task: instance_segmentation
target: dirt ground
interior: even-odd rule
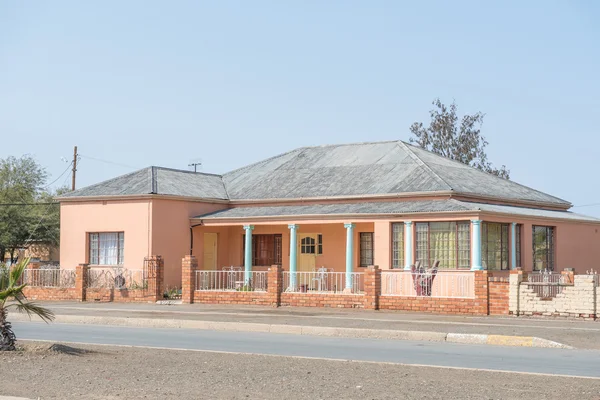
[[[420,367],[414,367],[386,364],[263,356],[105,346],[69,345],[27,342],[21,342],[23,351],[0,354],[0,395],[47,399],[378,399],[578,399],[600,399],[600,380]]]

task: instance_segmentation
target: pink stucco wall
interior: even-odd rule
[[[89,262],[88,232],[124,232],[124,259],[125,267],[129,269],[142,269],[144,257],[151,255],[151,211],[152,205],[149,200],[124,200],[122,201],[103,201],[68,203],[61,203],[60,212],[61,225],[60,234],[60,262],[62,268],[74,268],[79,264]]]
[[[190,252],[190,218],[199,215],[208,213],[225,208],[223,204],[215,204],[174,200],[152,199],[152,254],[163,256],[165,272],[164,278],[166,287],[174,286],[179,287],[181,284],[181,259]]]

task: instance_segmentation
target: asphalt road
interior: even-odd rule
[[[48,324],[33,322],[18,322],[13,325],[18,338],[23,339],[96,344],[140,346],[207,351],[230,352],[270,355],[393,363],[413,365],[481,369],[600,378],[600,351],[529,348],[423,342],[322,337],[260,333],[138,328],[89,325]]]

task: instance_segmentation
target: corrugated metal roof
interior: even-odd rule
[[[550,203],[566,206],[571,205],[564,200],[489,174],[400,141],[321,146],[300,148],[219,176],[155,167],[147,168],[66,194],[64,197],[95,196],[106,196],[153,193],[152,181],[158,194],[168,194],[182,196],[237,200],[286,199],[381,195],[407,193],[448,192],[487,196],[507,200],[519,200]],[[152,180],[152,170],[156,178]]]
[[[154,194],[213,199],[229,199],[222,180],[220,176],[158,167],[149,167],[144,169],[64,194],[62,197],[85,197],[108,196]]]
[[[596,222],[600,223],[600,219],[586,216],[566,211],[553,211],[522,207],[504,206],[470,202],[449,199],[449,200],[400,201],[392,202],[371,202],[340,204],[325,204],[286,206],[237,207],[195,217],[196,219],[209,220],[248,219],[268,217],[278,217],[356,215],[397,215],[417,213],[452,212],[476,212],[481,211],[527,217],[535,217]]]

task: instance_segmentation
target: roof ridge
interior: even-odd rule
[[[309,147],[299,147],[288,151],[262,160],[254,163],[249,164],[244,166],[230,171],[220,176],[224,178],[228,175],[256,166],[267,163],[268,162],[275,159],[283,157],[294,152],[299,152]]]
[[[432,174],[437,180],[441,182],[445,185],[447,189],[453,191],[454,189],[442,178],[432,169],[416,154],[407,146],[405,142],[399,140],[396,141],[397,145],[402,147],[406,150],[410,157],[414,159],[418,164],[422,166]]]
[[[218,174],[202,172],[191,171],[174,168],[165,167],[159,166],[152,166],[150,167],[155,168],[161,170],[165,170],[169,171],[185,173],[192,174],[209,176],[213,176],[222,177],[222,175]]]
[[[543,192],[539,190],[514,181],[514,180],[502,178],[496,175],[472,166],[450,158],[442,156],[427,149],[421,148],[408,143],[408,144],[402,141],[399,141],[407,147],[416,148],[423,151],[430,153],[436,156],[441,157],[452,162],[457,164],[462,167],[466,167],[472,169],[481,173],[486,174],[496,179],[499,179],[503,181],[507,181],[511,183],[519,186],[526,189],[534,191],[545,196],[552,197],[566,204],[572,205],[572,203],[568,201],[553,195]],[[415,153],[409,149],[413,154]],[[415,154],[416,158],[418,156]]]

